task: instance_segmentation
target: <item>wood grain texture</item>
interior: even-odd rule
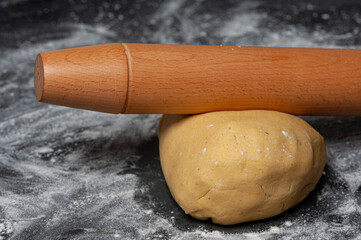
[[[126,46],[130,68],[129,88],[127,105],[125,113],[153,113],[186,114],[225,110],[264,109],[274,110],[303,115],[361,115],[361,50],[337,49],[276,48],[264,47],[197,46],[178,45],[122,44]]]
[[[349,49],[326,49],[247,47],[144,44],[122,44],[117,43],[40,53],[40,59],[36,61],[35,74],[35,92],[39,101],[66,106],[113,113],[134,113],[189,114],[225,110],[266,109],[304,115],[361,115],[361,50]]]
[[[35,92],[38,100],[43,102],[71,107],[98,111],[110,113],[120,113],[125,105],[128,81],[128,70],[127,61],[124,49],[120,43],[108,44],[85,47],[66,49],[40,53],[37,58],[35,66],[35,73],[34,78]]]

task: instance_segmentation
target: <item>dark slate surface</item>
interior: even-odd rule
[[[361,1],[193,1],[179,0],[163,1],[44,1],[2,0],[0,4],[0,239],[234,239],[361,239],[361,117],[305,117],[325,138],[328,150],[328,162],[323,176],[316,189],[299,205],[276,217],[267,220],[226,227],[195,220],[185,215],[172,199],[164,181],[159,163],[156,127],[159,115],[112,115],[65,108],[38,103],[34,97],[32,76],[35,57],[38,52],[56,49],[120,41],[127,42],[282,46],[359,48],[361,44]]]

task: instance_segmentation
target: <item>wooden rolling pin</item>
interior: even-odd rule
[[[325,49],[213,46],[170,45],[150,44],[127,44],[116,43],[44,52],[40,53],[36,58],[34,79],[36,98],[42,102],[110,113],[135,113],[190,114],[223,110],[268,109],[302,115],[361,115],[361,50],[349,49]]]

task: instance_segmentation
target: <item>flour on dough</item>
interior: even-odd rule
[[[212,219],[214,223],[227,225],[267,218],[274,216],[288,209],[303,200],[314,188],[321,176],[326,162],[326,149],[322,136],[302,119],[292,115],[273,111],[252,110],[250,111],[233,111],[215,112],[196,115],[166,115],[161,119],[158,132],[161,163],[164,175],[172,195],[185,212],[200,220]]]

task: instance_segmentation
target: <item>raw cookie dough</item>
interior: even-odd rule
[[[232,111],[214,112],[196,115],[166,115],[161,119],[158,132],[161,164],[164,175],[172,195],[176,201],[186,213],[198,219],[205,220],[211,218],[214,223],[227,225],[267,218],[278,214],[302,201],[314,188],[321,176],[326,162],[326,150],[323,137],[306,122],[295,116],[274,111],[253,110],[249,111]]]

